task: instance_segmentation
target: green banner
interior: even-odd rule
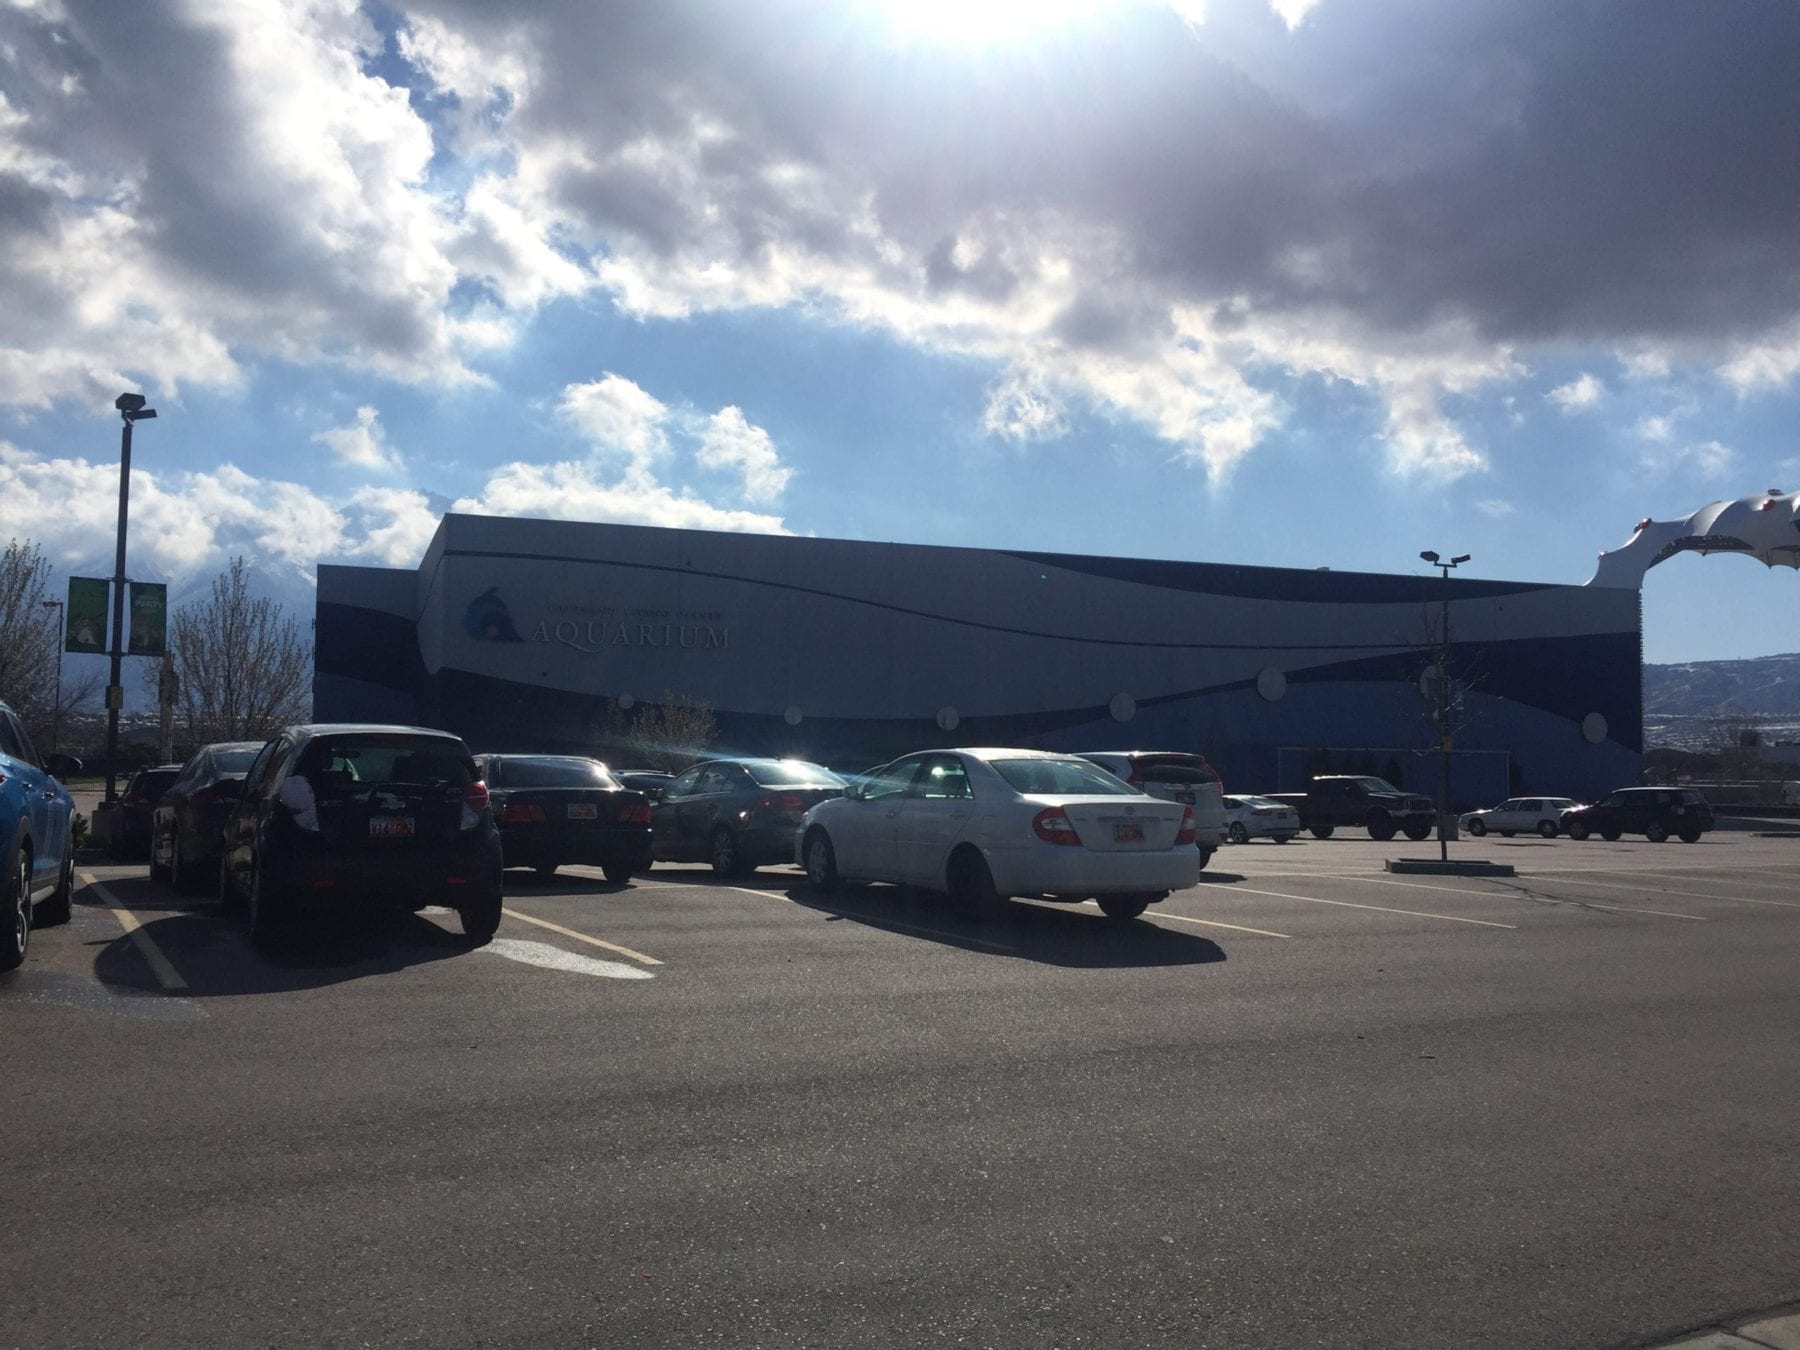
[[[159,656],[166,653],[166,584],[160,583],[130,582],[129,603],[130,616],[128,654],[135,655]]]
[[[107,612],[109,597],[109,581],[102,579],[71,577],[69,583],[66,622],[65,650],[72,652],[102,653],[106,650]]]

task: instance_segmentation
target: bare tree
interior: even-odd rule
[[[249,595],[247,561],[240,555],[213,581],[209,599],[182,608],[175,616],[169,631],[170,654],[179,684],[177,707],[190,739],[199,742],[264,739],[284,725],[303,720],[309,704],[311,653],[297,626],[273,600]],[[146,669],[146,682],[154,687],[158,668],[151,662]]]
[[[600,735],[606,744],[631,757],[631,767],[644,767],[675,772],[708,753],[718,733],[712,708],[705,701],[665,690],[659,704],[639,704],[628,713],[609,701]]]
[[[18,712],[35,739],[46,743],[60,703],[57,686],[58,609],[46,607],[50,565],[35,542],[13,539],[0,557],[0,698]]]

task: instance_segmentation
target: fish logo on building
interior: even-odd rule
[[[497,595],[497,586],[491,588],[471,601],[465,612],[464,628],[471,637],[481,641],[518,642],[523,640],[515,627],[506,602]]]

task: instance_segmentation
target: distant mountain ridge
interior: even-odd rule
[[[1643,691],[1645,719],[1679,717],[1800,717],[1800,652],[1758,658],[1643,665]]]

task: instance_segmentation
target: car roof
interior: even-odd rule
[[[284,734],[291,735],[302,741],[330,736],[371,734],[427,737],[463,743],[460,736],[442,729],[399,724],[348,723],[324,723],[320,724],[298,724],[284,728]]]
[[[1127,758],[1179,758],[1205,760],[1206,756],[1200,752],[1188,750],[1156,750],[1134,749],[1128,750],[1086,751],[1074,752],[1078,757],[1089,758],[1108,756]]]

